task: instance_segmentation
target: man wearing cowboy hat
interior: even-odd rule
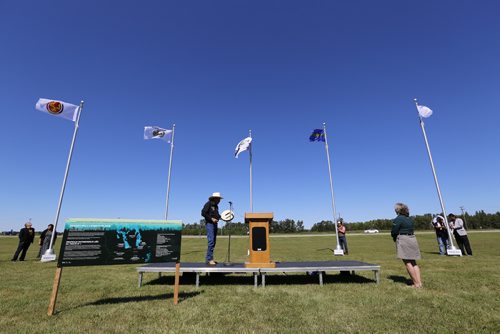
[[[214,192],[209,198],[209,200],[204,206],[200,214],[205,218],[207,238],[208,244],[206,256],[206,263],[210,265],[215,265],[218,263],[213,260],[213,254],[216,243],[217,229],[218,231],[217,224],[221,217],[218,210],[218,205],[222,198],[220,192]]]

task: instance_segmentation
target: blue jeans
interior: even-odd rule
[[[217,231],[217,224],[209,223],[206,224],[206,229],[208,245],[207,249],[206,258],[206,262],[213,260],[213,254],[216,243]]]
[[[449,244],[448,240],[448,236],[437,236],[438,245],[439,247],[439,251],[440,255],[446,255],[446,249],[448,248]]]
[[[343,249],[345,254],[349,253],[348,252],[347,242],[346,239],[345,235],[343,236],[339,236],[339,244],[342,249]]]

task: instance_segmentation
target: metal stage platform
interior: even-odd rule
[[[229,273],[233,274],[244,273],[251,273],[254,277],[254,286],[258,287],[258,277],[261,276],[262,285],[264,288],[266,274],[271,273],[289,273],[312,272],[317,273],[320,285],[323,285],[323,272],[340,272],[373,271],[376,283],[378,284],[380,279],[380,265],[371,264],[358,261],[315,261],[311,262],[276,262],[276,268],[246,268],[243,263],[234,263],[227,265],[220,263],[215,266],[210,266],[204,263],[180,263],[180,273],[196,273],[196,286],[198,289],[200,282],[200,274],[205,273]],[[162,273],[175,273],[175,263],[152,263],[137,268],[139,276],[138,284],[141,288],[144,273],[158,273],[160,277]]]

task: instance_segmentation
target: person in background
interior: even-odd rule
[[[338,222],[337,231],[338,229],[339,244],[342,248],[344,250],[344,254],[347,255],[348,255],[348,248],[345,233],[346,235],[346,228],[344,224],[342,219],[341,218]]]
[[[438,215],[432,219],[432,224],[435,230],[437,240],[439,249],[439,254],[442,255],[446,255],[446,250],[449,246],[449,238],[445,223],[444,217],[440,215]]]
[[[450,226],[453,230],[454,237],[463,255],[467,255],[472,256],[472,252],[470,244],[464,224],[463,220],[461,218],[457,218],[454,214],[450,213],[448,216],[448,221],[450,222]]]
[[[393,221],[391,232],[391,236],[396,243],[397,255],[398,258],[402,259],[413,283],[411,287],[418,288],[422,288],[420,269],[416,261],[417,260],[421,259],[421,256],[418,243],[414,233],[414,222],[409,216],[409,210],[408,206],[402,203],[395,203],[395,211],[397,216]]]
[[[214,266],[218,264],[213,259],[213,255],[216,242],[217,233],[218,229],[217,224],[221,217],[218,210],[218,205],[222,198],[220,192],[214,192],[209,198],[209,200],[204,206],[200,214],[205,218],[206,226],[207,239],[208,245],[207,244],[206,263],[209,265]]]
[[[30,222],[25,223],[25,227],[21,229],[19,235],[18,234],[19,239],[19,243],[14,255],[11,261],[17,261],[20,253],[19,261],[24,261],[27,251],[31,244],[34,240],[35,234],[35,230],[32,226],[31,220]]]
[[[57,239],[57,232],[54,232],[54,226],[53,224],[49,224],[47,228],[41,233],[39,242],[40,248],[38,256],[38,258],[39,258],[46,253],[45,252],[49,249],[52,233],[55,233],[54,238],[54,244],[51,246],[54,247],[56,239]]]

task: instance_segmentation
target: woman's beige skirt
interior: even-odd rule
[[[401,259],[410,260],[417,260],[421,259],[421,256],[418,243],[415,235],[398,235],[397,240],[396,238],[397,257]]]

